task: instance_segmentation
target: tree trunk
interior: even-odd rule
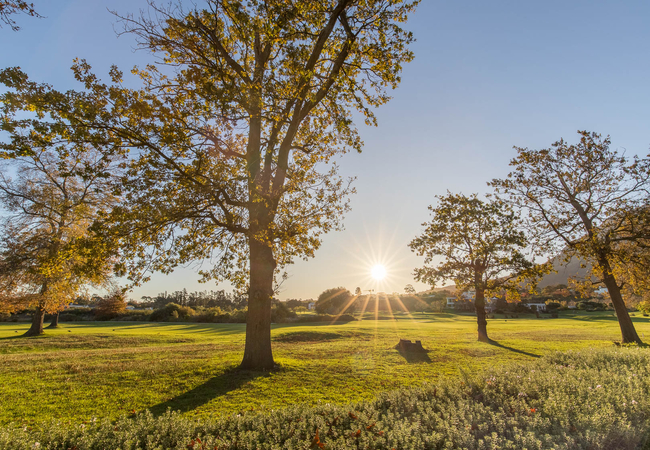
[[[59,312],[57,312],[52,316],[52,320],[48,328],[57,328],[59,323]]]
[[[43,325],[45,313],[44,309],[39,305],[38,305],[32,317],[32,323],[30,328],[23,336],[27,337],[31,336],[35,336],[42,335],[44,332]]]
[[[608,261],[599,261],[603,271],[603,281],[608,291],[617,316],[622,336],[622,343],[634,343],[643,344],[637,333],[627,310],[627,308],[622,297],[620,289],[612,272]]]
[[[486,318],[485,307],[484,290],[479,288],[480,289],[476,289],[475,298],[475,308],[477,317],[478,331],[478,340],[482,342],[488,342],[489,340],[487,332],[487,322]]]
[[[252,235],[249,239],[250,253],[250,283],[246,329],[246,338],[244,356],[240,368],[254,370],[266,370],[273,369],[275,365],[273,358],[271,344],[271,302],[273,291],[274,272],[276,265],[272,248],[266,242],[261,242]]]

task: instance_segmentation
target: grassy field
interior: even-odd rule
[[[171,408],[195,417],[217,416],[261,408],[276,409],[295,403],[323,403],[344,404],[372,398],[378,393],[458,374],[518,360],[530,360],[548,352],[588,347],[607,347],[620,338],[618,325],[612,312],[564,314],[557,319],[538,319],[533,316],[489,320],[488,330],[495,344],[477,343],[475,317],[450,314],[396,314],[394,320],[364,320],[342,324],[275,325],[272,332],[275,358],[282,368],[270,373],[235,371],[243,352],[244,324],[141,323],[107,322],[67,323],[39,338],[17,338],[28,328],[28,324],[0,323],[0,424],[14,423],[28,425],[57,418],[73,423],[106,417],[113,418],[145,409],[159,414]],[[394,347],[400,338],[421,340],[428,354],[416,360],[401,354]],[[649,318],[638,316],[633,318],[640,336],[650,336]]]

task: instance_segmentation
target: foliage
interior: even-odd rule
[[[188,306],[196,309],[200,307],[208,308],[217,307],[227,311],[234,309],[240,309],[247,306],[247,297],[236,292],[228,293],[223,290],[213,291],[205,291],[189,292],[185,289],[169,293],[165,292],[161,293],[154,297],[143,297],[141,302],[137,305],[155,308],[160,308],[169,303],[175,303],[184,306]]]
[[[63,110],[51,102],[42,103],[74,121],[72,128],[90,131],[133,151],[133,163],[124,180],[125,202],[111,217],[125,254],[130,257],[129,272],[137,282],[144,271],[155,270],[168,273],[180,264],[209,259],[212,267],[200,272],[204,280],[227,279],[249,295],[250,345],[245,349],[244,364],[256,368],[273,368],[269,329],[269,318],[275,278],[294,258],[310,258],[320,245],[322,233],[339,228],[351,189],[350,182],[339,178],[333,158],[352,149],[360,151],[362,144],[352,120],[355,110],[369,124],[377,123],[372,109],[389,101],[388,91],[399,85],[402,64],[412,60],[412,34],[400,28],[417,3],[400,0],[258,1],[238,2],[207,0],[204,9],[185,10],[182,5],[157,6],[151,1],[149,13],[121,17],[125,32],[134,33],[141,47],[159,56],[160,66],[133,69],[145,86],[139,90],[125,89],[121,83],[122,75],[115,67],[111,71],[112,84],[102,84],[84,61],[75,65],[76,76],[86,87],[85,99],[97,99]],[[54,93],[44,86],[42,98]]]
[[[150,321],[163,321],[182,320],[186,320],[195,315],[195,311],[190,307],[186,306],[182,306],[175,303],[169,303],[161,308],[153,311],[149,318]]]
[[[534,362],[485,371],[472,377],[464,375],[461,380],[450,379],[418,388],[381,394],[376,400],[346,406],[322,405],[314,407],[294,406],[284,410],[239,414],[221,419],[198,422],[168,411],[158,418],[147,412],[113,422],[104,420],[73,428],[56,422],[39,429],[7,427],[0,432],[0,449],[75,448],[80,450],[105,448],[140,449],[235,448],[284,449],[325,448],[349,449],[366,448],[456,448],[479,449],[510,448],[603,449],[635,449],[647,442],[647,418],[650,413],[650,403],[646,394],[650,386],[650,357],[647,350],[623,349],[556,353]]]
[[[275,323],[279,323],[288,321],[288,319],[297,317],[296,313],[290,309],[282,302],[277,301],[273,304],[271,312],[271,320]]]
[[[93,134],[82,128],[75,128],[53,104],[62,110],[85,108],[87,98],[75,92],[56,93],[48,86],[30,82],[20,69],[0,70],[0,81],[9,89],[0,96],[1,130],[6,134],[0,142],[0,156],[6,160],[1,169],[0,184],[0,199],[5,209],[0,246],[0,282],[4,298],[0,300],[5,309],[19,309],[35,305],[34,328],[30,333],[42,333],[42,311],[57,311],[78,296],[81,287],[88,284],[100,285],[109,281],[117,253],[113,241],[101,238],[91,228],[103,211],[110,209],[119,196],[112,183],[122,167],[120,156],[112,152],[114,142],[101,133]]]
[[[522,253],[527,244],[524,234],[519,228],[518,217],[506,203],[498,199],[486,201],[480,200],[475,193],[469,197],[463,195],[450,193],[445,196],[437,196],[438,203],[437,207],[429,206],[432,217],[431,221],[423,224],[425,231],[409,244],[412,250],[425,257],[425,267],[415,269],[416,280],[427,282],[434,287],[436,283],[452,279],[460,290],[472,288],[489,292],[498,292],[512,280],[523,275],[532,274],[534,265]],[[439,258],[443,256],[443,261],[433,267],[426,266]]]
[[[617,251],[619,246],[633,242],[645,233],[629,225],[634,222],[626,211],[637,211],[646,199],[647,184],[650,177],[650,160],[635,158],[629,159],[609,149],[610,143],[609,137],[603,139],[599,134],[579,130],[580,142],[571,146],[562,139],[547,149],[537,150],[516,147],[518,154],[510,163],[513,170],[505,179],[490,182],[498,192],[507,195],[511,202],[528,211],[529,228],[537,246],[547,254],[553,256],[563,253],[568,259],[576,255],[593,266],[593,276],[606,285],[618,316],[624,342],[641,342],[630,320],[620,292],[620,284],[615,275],[616,266],[632,263],[623,261],[625,253]]]
[[[583,300],[577,303],[576,306],[578,309],[583,310],[591,311],[596,310],[605,310],[608,306],[604,303]]]
[[[352,312],[354,309],[351,304],[353,301],[354,296],[344,287],[338,287],[336,288],[331,288],[324,291],[320,294],[316,302],[315,307],[316,311],[320,314],[337,314],[341,312],[348,311]]]
[[[113,168],[113,163],[91,149],[74,149],[59,143],[49,142],[44,149],[34,143],[31,153],[9,160],[3,167],[0,176],[0,199],[6,211],[1,224],[3,234],[0,240],[0,283],[3,293],[0,303],[0,309],[13,310],[35,307],[48,312],[60,310],[64,305],[74,300],[83,286],[89,284],[104,285],[111,277],[115,253],[109,242],[100,240],[90,229],[102,209],[109,207],[114,199],[106,173]],[[14,142],[36,140],[33,135],[27,136],[14,135]],[[8,175],[12,172],[16,173],[13,179]]]
[[[437,196],[438,206],[429,206],[432,216],[431,221],[423,224],[426,230],[409,244],[412,250],[425,257],[425,267],[415,269],[415,276],[417,280],[426,282],[435,287],[436,283],[452,279],[459,290],[475,289],[474,305],[477,313],[478,333],[479,340],[487,340],[485,305],[485,294],[499,293],[505,289],[516,292],[518,285],[514,282],[535,277],[543,271],[522,253],[526,248],[527,242],[517,216],[506,203],[498,199],[483,201],[475,194],[468,196],[449,193],[445,196]],[[436,260],[436,266],[429,265]]]
[[[412,284],[407,284],[404,289],[404,292],[409,295],[415,295],[416,293],[416,291]]]
[[[563,306],[562,305],[562,304],[558,302],[550,300],[548,300],[545,303],[548,311],[549,310],[555,310]]]
[[[645,300],[643,301],[638,303],[637,305],[637,309],[642,312],[647,314],[650,313],[650,302],[649,300]]]
[[[14,31],[18,31],[19,27],[10,15],[18,13],[24,13],[33,17],[41,17],[34,8],[33,3],[28,3],[23,0],[0,0],[0,28],[2,27],[2,23],[6,24]]]
[[[95,317],[99,320],[109,320],[118,316],[126,311],[126,298],[122,290],[118,290],[101,299],[98,303],[94,311]]]

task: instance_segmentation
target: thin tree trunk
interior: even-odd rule
[[[53,314],[52,320],[48,328],[57,328],[59,323],[59,312],[55,312],[57,313]]]
[[[476,289],[475,298],[475,308],[477,317],[478,331],[478,340],[482,342],[488,342],[489,340],[487,332],[487,323],[485,309],[484,289]]]
[[[276,264],[273,254],[272,247],[256,239],[254,233],[249,240],[250,250],[250,283],[247,320],[246,325],[246,338],[244,356],[240,367],[244,369],[257,370],[266,370],[273,369],[275,365],[273,358],[271,344],[271,301],[273,293],[273,287],[274,271]]]
[[[605,260],[600,262],[603,272],[603,281],[607,289],[617,316],[622,336],[622,343],[634,343],[643,344],[637,333],[627,310],[627,308],[622,297],[620,289],[612,272],[608,261]]]
[[[27,337],[32,336],[36,336],[41,335],[45,332],[43,326],[45,313],[44,309],[39,305],[38,305],[32,317],[32,323],[30,328],[23,336]]]

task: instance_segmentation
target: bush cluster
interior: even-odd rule
[[[0,429],[0,449],[136,449],[360,449],[550,449],[635,449],[647,443],[650,412],[650,352],[646,349],[622,348],[557,353],[533,362],[495,369],[474,376],[463,375],[460,380],[448,380],[418,388],[381,394],[376,400],[347,406],[322,404],[315,407],[295,406],[281,411],[251,412],[220,419],[199,422],[171,412],[156,418],[146,411],[131,418],[124,417],[114,422],[104,420],[73,427],[52,423],[36,430],[11,427]]]

